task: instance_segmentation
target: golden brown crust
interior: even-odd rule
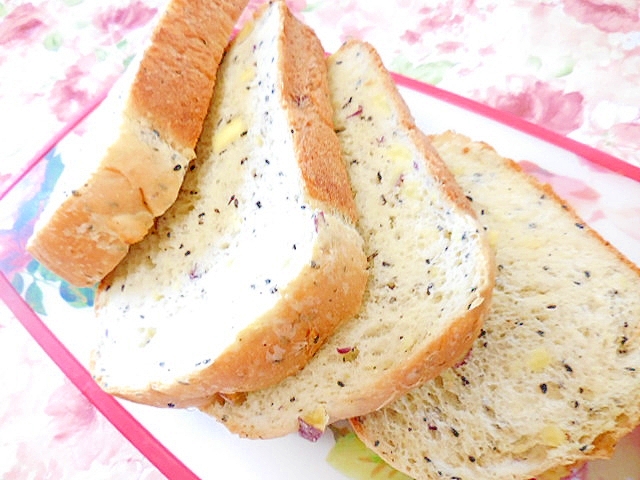
[[[139,72],[132,86],[130,99],[133,115],[147,118],[162,135],[169,136],[175,149],[194,147],[201,132],[215,78],[217,68],[236,22],[248,1],[219,0],[215,2],[208,0],[173,0],[169,5],[163,19],[153,34],[152,41],[141,63]]]
[[[265,388],[300,370],[341,323],[356,314],[360,307],[367,280],[366,259],[363,252],[361,239],[355,228],[347,227],[340,218],[329,219],[329,215],[325,214],[329,226],[321,229],[317,249],[317,257],[325,260],[305,267],[298,278],[283,291],[281,302],[239,334],[237,342],[216,361],[217,365],[213,377],[226,386],[221,393],[244,391],[249,384],[252,390]]]
[[[310,196],[319,200],[339,211],[353,222],[357,220],[356,210],[348,175],[342,160],[339,140],[334,131],[332,110],[323,48],[313,30],[297,20],[287,8],[285,16],[284,33],[282,38],[283,68],[283,95],[292,128],[295,147],[299,155],[300,168]]]
[[[235,23],[248,1],[244,0],[211,2],[207,1],[173,0],[159,24],[151,44],[144,55],[129,94],[129,102],[118,138],[108,150],[90,179],[61,204],[50,220],[34,233],[27,248],[34,257],[59,276],[78,286],[90,286],[99,281],[124,258],[130,245],[142,239],[152,224],[153,218],[164,212],[175,199],[184,176],[184,168],[194,155],[194,147],[200,132],[213,90],[216,70]],[[154,148],[153,141],[168,143],[174,155]],[[145,139],[145,135],[158,138]]]
[[[46,227],[40,230],[30,239],[29,252],[52,271],[73,284],[80,286],[91,286],[109,272],[127,253],[129,244],[141,238],[153,222],[153,217],[145,207],[144,200],[139,190],[133,188],[126,177],[113,170],[102,168],[94,176],[91,183],[74,192],[53,215]],[[113,192],[119,193],[114,201]]]

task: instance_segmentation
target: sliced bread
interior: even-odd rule
[[[489,307],[494,275],[492,254],[487,240],[467,200],[425,137],[415,126],[409,111],[377,54],[369,44],[350,42],[329,58],[329,81],[334,109],[334,120],[360,214],[358,228],[365,241],[370,276],[362,308],[353,319],[343,324],[301,371],[272,387],[235,398],[216,398],[203,410],[219,419],[230,430],[244,437],[263,438],[280,436],[300,430],[306,436],[313,437],[329,423],[379,408],[463,358],[480,331],[483,319]]]
[[[640,422],[640,271],[592,230],[547,186],[541,185],[523,173],[514,162],[500,157],[492,147],[451,132],[432,137],[433,144],[470,198],[496,250],[497,273],[492,311],[466,360],[377,412],[351,420],[358,437],[394,467],[417,479],[530,479],[545,472],[593,458],[610,455],[618,439]]]
[[[360,306],[368,274],[362,239],[355,227],[355,203],[331,118],[324,51],[313,31],[294,18],[282,0],[264,5],[231,44],[220,66],[216,87],[197,152],[175,204],[158,219],[154,228],[100,284],[95,307],[101,325],[99,342],[91,368],[98,383],[108,392],[138,402],[161,406],[195,406],[217,393],[227,395],[266,387],[299,370],[342,321],[353,316]]]
[[[172,0],[156,25],[148,45],[138,59],[130,64],[126,72],[88,121],[81,148],[65,154],[66,167],[28,243],[27,250],[46,267],[69,282],[79,286],[90,286],[102,279],[125,255],[130,245],[142,239],[152,225],[154,218],[163,213],[175,200],[201,131],[213,89],[216,71],[235,24],[248,0]]]

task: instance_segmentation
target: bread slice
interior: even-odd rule
[[[216,71],[235,24],[248,0],[172,0],[156,25],[148,46],[135,62],[129,65],[127,71],[89,120],[80,150],[67,152],[67,165],[28,243],[27,250],[46,267],[69,282],[79,286],[90,286],[102,279],[125,255],[130,245],[142,239],[153,223],[154,218],[163,213],[175,200],[187,166],[192,159],[213,90]]]
[[[498,270],[492,310],[466,361],[375,413],[353,419],[353,427],[366,444],[396,468],[417,479],[529,479],[552,469],[597,457],[609,456],[619,438],[640,422],[640,270],[589,228],[552,190],[522,173],[516,164],[499,156],[490,146],[449,131],[431,139],[479,214],[495,247]]]
[[[203,410],[221,420],[231,431],[246,437],[276,437],[300,430],[304,434],[320,431],[329,423],[379,408],[464,357],[478,333],[489,306],[494,277],[492,257],[488,243],[468,202],[422,133],[416,128],[407,108],[375,51],[367,44],[350,42],[329,58],[329,80],[335,113],[334,118],[360,216],[357,227],[365,240],[370,276],[362,308],[355,317],[337,330],[304,369],[274,386],[230,401],[219,399]]]
[[[294,18],[282,0],[264,5],[230,46],[219,69],[217,85],[196,156],[175,204],[158,220],[154,228],[100,284],[96,302],[97,316],[103,327],[91,368],[97,381],[110,393],[138,402],[161,406],[193,406],[217,393],[230,394],[267,387],[301,368],[342,321],[354,315],[361,303],[368,274],[362,239],[355,228],[355,204],[332,121],[323,48],[313,32]]]

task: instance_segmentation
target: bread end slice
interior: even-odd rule
[[[83,138],[84,145],[80,151],[71,151],[64,157],[69,161],[27,245],[28,251],[46,267],[69,282],[78,286],[91,286],[103,278],[126,254],[130,245],[142,239],[153,223],[153,219],[164,212],[175,200],[189,162],[193,159],[196,141],[199,136],[214,86],[216,70],[235,24],[246,4],[246,0],[187,1],[173,0],[158,21],[149,44],[90,118],[87,126],[90,130]]]

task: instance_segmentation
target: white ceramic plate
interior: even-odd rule
[[[197,411],[158,409],[116,400],[101,392],[83,367],[87,363],[89,347],[86,340],[92,331],[92,311],[84,305],[92,294],[90,289],[71,289],[28,258],[22,248],[62,166],[68,159],[65,152],[81,139],[81,128],[63,139],[60,145],[39,162],[0,202],[0,229],[15,232],[9,247],[20,261],[0,257],[0,268],[3,274],[0,297],[6,301],[23,324],[76,385],[165,475],[174,478],[189,478],[189,470],[199,478],[210,479],[229,476],[235,479],[343,479],[347,477],[327,463],[326,456],[335,443],[329,431],[315,444],[294,435],[274,440],[248,440],[237,438],[214,420]],[[564,197],[584,219],[635,263],[640,265],[640,170],[609,156],[500,113],[419,83],[400,77],[395,77],[419,127],[427,134],[452,129],[493,146],[499,153],[525,165],[525,169],[550,182],[560,196]],[[578,150],[590,160],[578,155],[570,150]],[[15,290],[8,288],[7,280],[14,285]]]

